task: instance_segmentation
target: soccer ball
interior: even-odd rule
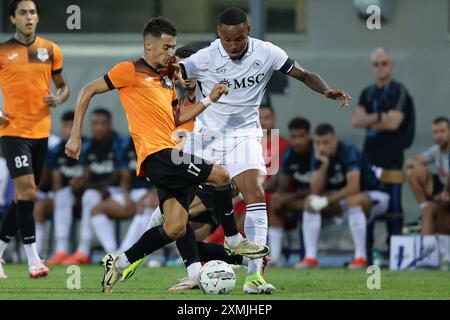
[[[235,288],[236,278],[234,270],[226,262],[219,260],[214,260],[206,263],[201,269],[199,274],[199,278],[200,286],[204,293],[213,294],[228,294]]]

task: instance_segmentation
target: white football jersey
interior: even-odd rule
[[[215,40],[209,47],[200,50],[182,62],[187,78],[196,80],[204,98],[208,95],[216,83],[223,83],[228,85],[229,93],[221,97],[218,102],[211,105],[197,117],[194,131],[206,133],[210,131],[219,131],[229,136],[263,136],[259,120],[259,107],[273,71],[283,69],[287,73],[292,69],[294,62],[288,58],[286,52],[274,44],[250,37],[248,44],[248,50],[240,60],[232,60],[221,44],[220,39]]]

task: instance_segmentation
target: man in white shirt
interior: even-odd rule
[[[341,101],[341,107],[347,106],[350,96],[343,90],[330,88],[318,75],[303,68],[286,54],[284,50],[273,44],[249,37],[250,27],[245,12],[237,8],[228,8],[220,14],[217,30],[219,37],[208,47],[200,50],[184,61],[180,63],[183,79],[195,79],[203,96],[210,91],[215,83],[220,82],[228,85],[229,95],[222,97],[221,101],[213,104],[197,117],[195,127],[185,144],[184,151],[200,156],[210,161],[224,165],[246,201],[245,234],[253,241],[263,244],[267,242],[267,215],[264,191],[262,187],[263,177],[266,173],[261,144],[262,130],[259,121],[258,109],[265,91],[266,86],[273,72],[277,70],[303,82],[310,88],[332,99]],[[244,292],[255,294],[273,293],[275,288],[263,279],[261,273],[262,259],[250,261],[248,268],[248,273],[244,286]]]
[[[412,192],[420,206],[422,219],[422,234],[436,234],[436,222],[437,214],[444,210],[439,210],[439,208],[447,210],[440,214],[449,215],[450,195],[449,197],[450,163],[450,123],[448,118],[444,117],[438,117],[433,121],[432,130],[434,145],[421,154],[417,155],[407,162],[408,171],[407,172],[408,182]],[[436,173],[432,174],[425,166],[433,162],[436,168]],[[446,227],[441,225],[440,227]]]

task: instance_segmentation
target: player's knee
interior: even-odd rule
[[[25,189],[20,191],[17,191],[17,198],[18,200],[27,201],[35,201],[37,198],[37,190],[35,186],[30,186]]]
[[[351,195],[345,198],[345,200],[347,207],[352,208],[350,207],[355,207],[362,206],[364,202],[364,199],[362,195],[361,194],[357,194],[355,195]]]
[[[215,167],[213,178],[213,180],[212,182],[218,185],[225,185],[231,183],[230,176],[228,172],[224,169],[220,167]]]
[[[184,223],[179,222],[175,222],[168,225],[167,224],[165,229],[168,237],[175,240],[180,238],[184,236],[186,233],[186,224]]]
[[[419,183],[424,181],[426,177],[427,172],[425,167],[421,165],[416,165],[411,169],[407,171],[407,177],[408,181],[415,181],[419,182]]]

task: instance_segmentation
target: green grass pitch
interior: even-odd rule
[[[165,288],[186,275],[183,267],[168,267],[153,269],[142,267],[138,270],[133,278],[126,282],[119,283],[112,294],[101,293],[100,284],[103,267],[94,265],[81,267],[81,289],[67,289],[67,280],[70,275],[66,273],[66,267],[53,267],[47,278],[33,280],[28,278],[26,266],[9,264],[4,267],[9,278],[5,280],[0,280],[0,300],[11,299],[84,299],[90,300],[107,299],[222,299],[337,299],[450,299],[450,277],[448,272],[436,271],[424,271],[392,272],[381,269],[381,289],[368,290],[367,285],[367,280],[370,275],[363,270],[355,271],[340,269],[301,270],[282,268],[268,268],[266,275],[266,280],[274,284],[278,290],[272,295],[244,295],[241,290],[245,276],[245,269],[236,269],[237,281],[236,287],[231,294],[216,296],[203,294],[200,290],[187,291],[175,293],[165,292]]]

